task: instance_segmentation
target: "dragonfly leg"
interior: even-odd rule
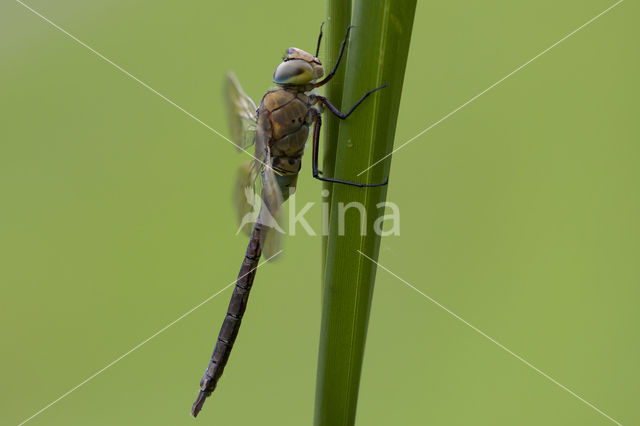
[[[324,22],[321,23],[320,32],[318,38],[316,51],[315,55],[316,59],[318,57],[321,44],[321,42],[323,34],[323,30]]]
[[[345,113],[343,113],[326,98],[322,96],[316,95],[311,96],[312,101],[319,102],[327,107],[332,114],[341,119],[345,119],[365,100],[368,96],[376,91],[386,87],[386,82],[380,86],[370,90],[363,94],[363,96]]]
[[[332,79],[335,74],[343,56],[349,36],[350,31],[353,26],[348,26],[346,32],[345,37],[342,42],[338,57],[336,62],[333,68],[329,74],[325,78],[319,82],[313,84],[313,87],[319,87],[324,85]],[[317,58],[317,53],[316,56]]]
[[[366,184],[333,178],[329,178],[320,176],[321,172],[318,168],[320,131],[322,122],[321,115],[320,113],[316,111],[314,121],[315,121],[313,133],[312,148],[312,161],[313,177],[319,180],[324,181],[360,187],[374,187],[383,186],[388,184],[388,177],[384,182],[371,184]]]

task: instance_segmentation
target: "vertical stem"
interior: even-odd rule
[[[333,186],[330,220],[330,232],[327,242],[315,416],[315,426],[351,426],[355,422],[357,399],[370,309],[373,293],[376,267],[372,262],[360,255],[359,251],[376,260],[378,256],[380,237],[374,230],[374,223],[383,210],[377,206],[386,200],[387,187],[359,188],[339,184]],[[390,171],[390,157],[358,177],[360,172],[389,153],[392,149],[415,8],[417,0],[354,0],[353,27],[348,53],[342,106],[347,109],[365,92],[386,82],[387,87],[370,96],[350,117],[340,123],[333,177],[370,183],[382,182]],[[366,218],[355,207],[345,211],[345,206],[353,201],[364,207]],[[365,232],[360,231],[363,221]]]
[[[331,69],[337,58],[345,32],[351,20],[351,0],[327,0],[327,18],[325,26],[325,40],[326,54],[322,61],[326,70]],[[335,167],[336,151],[339,127],[339,120],[335,117],[327,114],[323,119],[323,160],[322,169],[326,176],[333,176]],[[331,81],[325,88],[325,96],[335,105],[340,107],[342,102],[344,83],[345,67],[341,66]],[[328,239],[323,228],[322,245],[322,267],[323,275],[326,262],[326,252]],[[333,191],[333,184],[329,182],[323,182],[323,190],[328,191],[328,197],[323,197],[323,201],[330,205]],[[323,226],[327,219],[323,218]]]

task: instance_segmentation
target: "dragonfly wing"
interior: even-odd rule
[[[266,258],[270,258],[276,254],[281,244],[281,237],[284,233],[281,222],[281,208],[284,201],[282,193],[278,184],[274,173],[272,167],[265,167],[263,171],[262,200],[262,207],[260,211],[259,220],[263,227],[262,240],[263,252]]]
[[[226,77],[224,90],[230,131],[232,140],[239,150],[245,149],[254,143],[257,123],[256,111],[257,107],[253,100],[244,92],[237,79],[234,73],[228,72]]]
[[[234,204],[236,207],[236,211],[239,225],[238,232],[243,231],[246,235],[250,235],[254,224],[256,220],[260,206],[260,200],[256,193],[256,172],[253,161],[250,161],[243,164],[239,169],[237,174],[236,185],[234,191]]]

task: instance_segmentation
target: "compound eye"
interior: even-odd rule
[[[280,64],[276,70],[273,79],[276,84],[285,84],[300,85],[308,83],[314,79],[316,74],[310,64],[304,61],[295,59],[286,61]]]

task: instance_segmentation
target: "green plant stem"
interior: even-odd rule
[[[358,253],[359,251],[374,259],[378,257],[380,237],[374,230],[374,223],[384,210],[377,205],[386,200],[387,187],[361,188],[337,184],[333,186],[329,235],[327,243],[319,359],[316,393],[315,426],[351,426],[355,421],[357,400],[369,315],[373,293],[376,265]],[[390,157],[361,175],[356,176],[371,164],[388,154],[392,149],[415,8],[417,0],[355,0],[353,8],[353,27],[348,51],[342,104],[345,109],[354,104],[365,91],[386,83],[387,87],[370,96],[349,118],[341,122],[339,127],[335,160],[334,177],[371,183],[384,181],[390,171]],[[365,233],[361,232],[361,218],[356,208],[348,209],[343,215],[344,206],[352,202],[360,203],[366,208]]]
[[[345,32],[351,21],[351,0],[327,0],[327,18],[325,22],[325,38],[326,54],[323,60],[324,68],[328,72],[338,58],[340,46],[344,38]],[[326,176],[333,176],[335,166],[336,150],[339,128],[339,119],[327,113],[323,119],[323,152],[322,169]],[[325,96],[335,105],[340,108],[342,103],[345,71],[345,67],[340,67],[329,84],[325,88]],[[323,190],[328,191],[328,197],[323,198],[323,202],[330,205],[333,191],[333,184],[329,182],[323,182]],[[326,262],[326,253],[328,238],[323,231],[322,244],[322,268],[323,274]],[[328,219],[323,219],[323,227]]]

